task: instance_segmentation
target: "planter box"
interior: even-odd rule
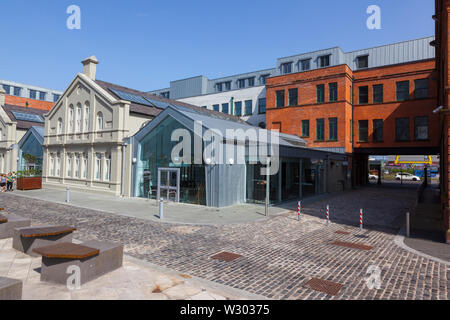
[[[42,177],[23,177],[21,178],[17,178],[17,189],[20,190],[29,190],[42,189]]]

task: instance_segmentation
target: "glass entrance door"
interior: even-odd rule
[[[180,196],[180,168],[158,168],[158,176],[157,195],[157,199],[163,198],[164,200],[169,201],[179,202]]]

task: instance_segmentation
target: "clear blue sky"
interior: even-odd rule
[[[76,73],[82,70],[80,60],[94,54],[99,60],[97,78],[141,90],[152,90],[167,87],[170,81],[202,74],[213,78],[274,67],[277,58],[314,50],[338,46],[347,51],[433,35],[434,31],[434,1],[430,0],[307,0],[192,0],[138,1],[70,0],[1,1],[0,10],[0,78],[61,90],[65,89]],[[370,31],[366,27],[366,8],[372,4],[380,5],[382,15],[382,29]],[[66,9],[71,3],[81,7],[81,30],[67,30],[66,25]]]

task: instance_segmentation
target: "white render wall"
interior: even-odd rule
[[[242,113],[245,113],[245,100],[252,100],[253,112],[251,116],[241,116],[242,119],[249,122],[250,124],[258,126],[261,122],[266,123],[266,117],[265,113],[261,114],[258,113],[258,103],[260,98],[266,98],[266,93],[265,86],[259,86],[238,90],[229,91],[180,99],[177,100],[201,107],[206,106],[208,109],[213,110],[213,105],[218,104],[220,105],[220,111],[222,111],[222,103],[229,103],[229,114],[231,111],[231,101],[233,98],[234,104],[237,102],[242,102]]]

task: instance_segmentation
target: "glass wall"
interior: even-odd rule
[[[22,146],[19,151],[19,164],[18,171],[26,172],[27,175],[39,176],[42,174],[43,152],[42,146],[33,134],[30,134]]]
[[[296,200],[300,198],[300,190],[302,199],[324,193],[325,189],[325,172],[324,161],[305,158],[282,158],[280,161],[280,167],[278,173],[270,177],[270,203],[278,203],[283,201]],[[261,168],[266,168],[260,164],[247,164],[247,190],[246,194],[247,202],[252,203],[265,203],[266,181],[266,176],[261,174]]]
[[[180,142],[171,142],[172,132],[177,129],[186,129],[183,125],[171,117],[167,117],[146,136],[138,145],[138,152],[135,185],[135,196],[145,198],[156,199],[158,180],[158,168],[180,168],[180,202],[196,204],[206,205],[205,170],[204,165],[175,165],[171,159],[172,148]],[[193,143],[193,136],[191,132],[191,140]],[[193,156],[193,149],[190,154]],[[191,163],[194,162],[192,157]]]

